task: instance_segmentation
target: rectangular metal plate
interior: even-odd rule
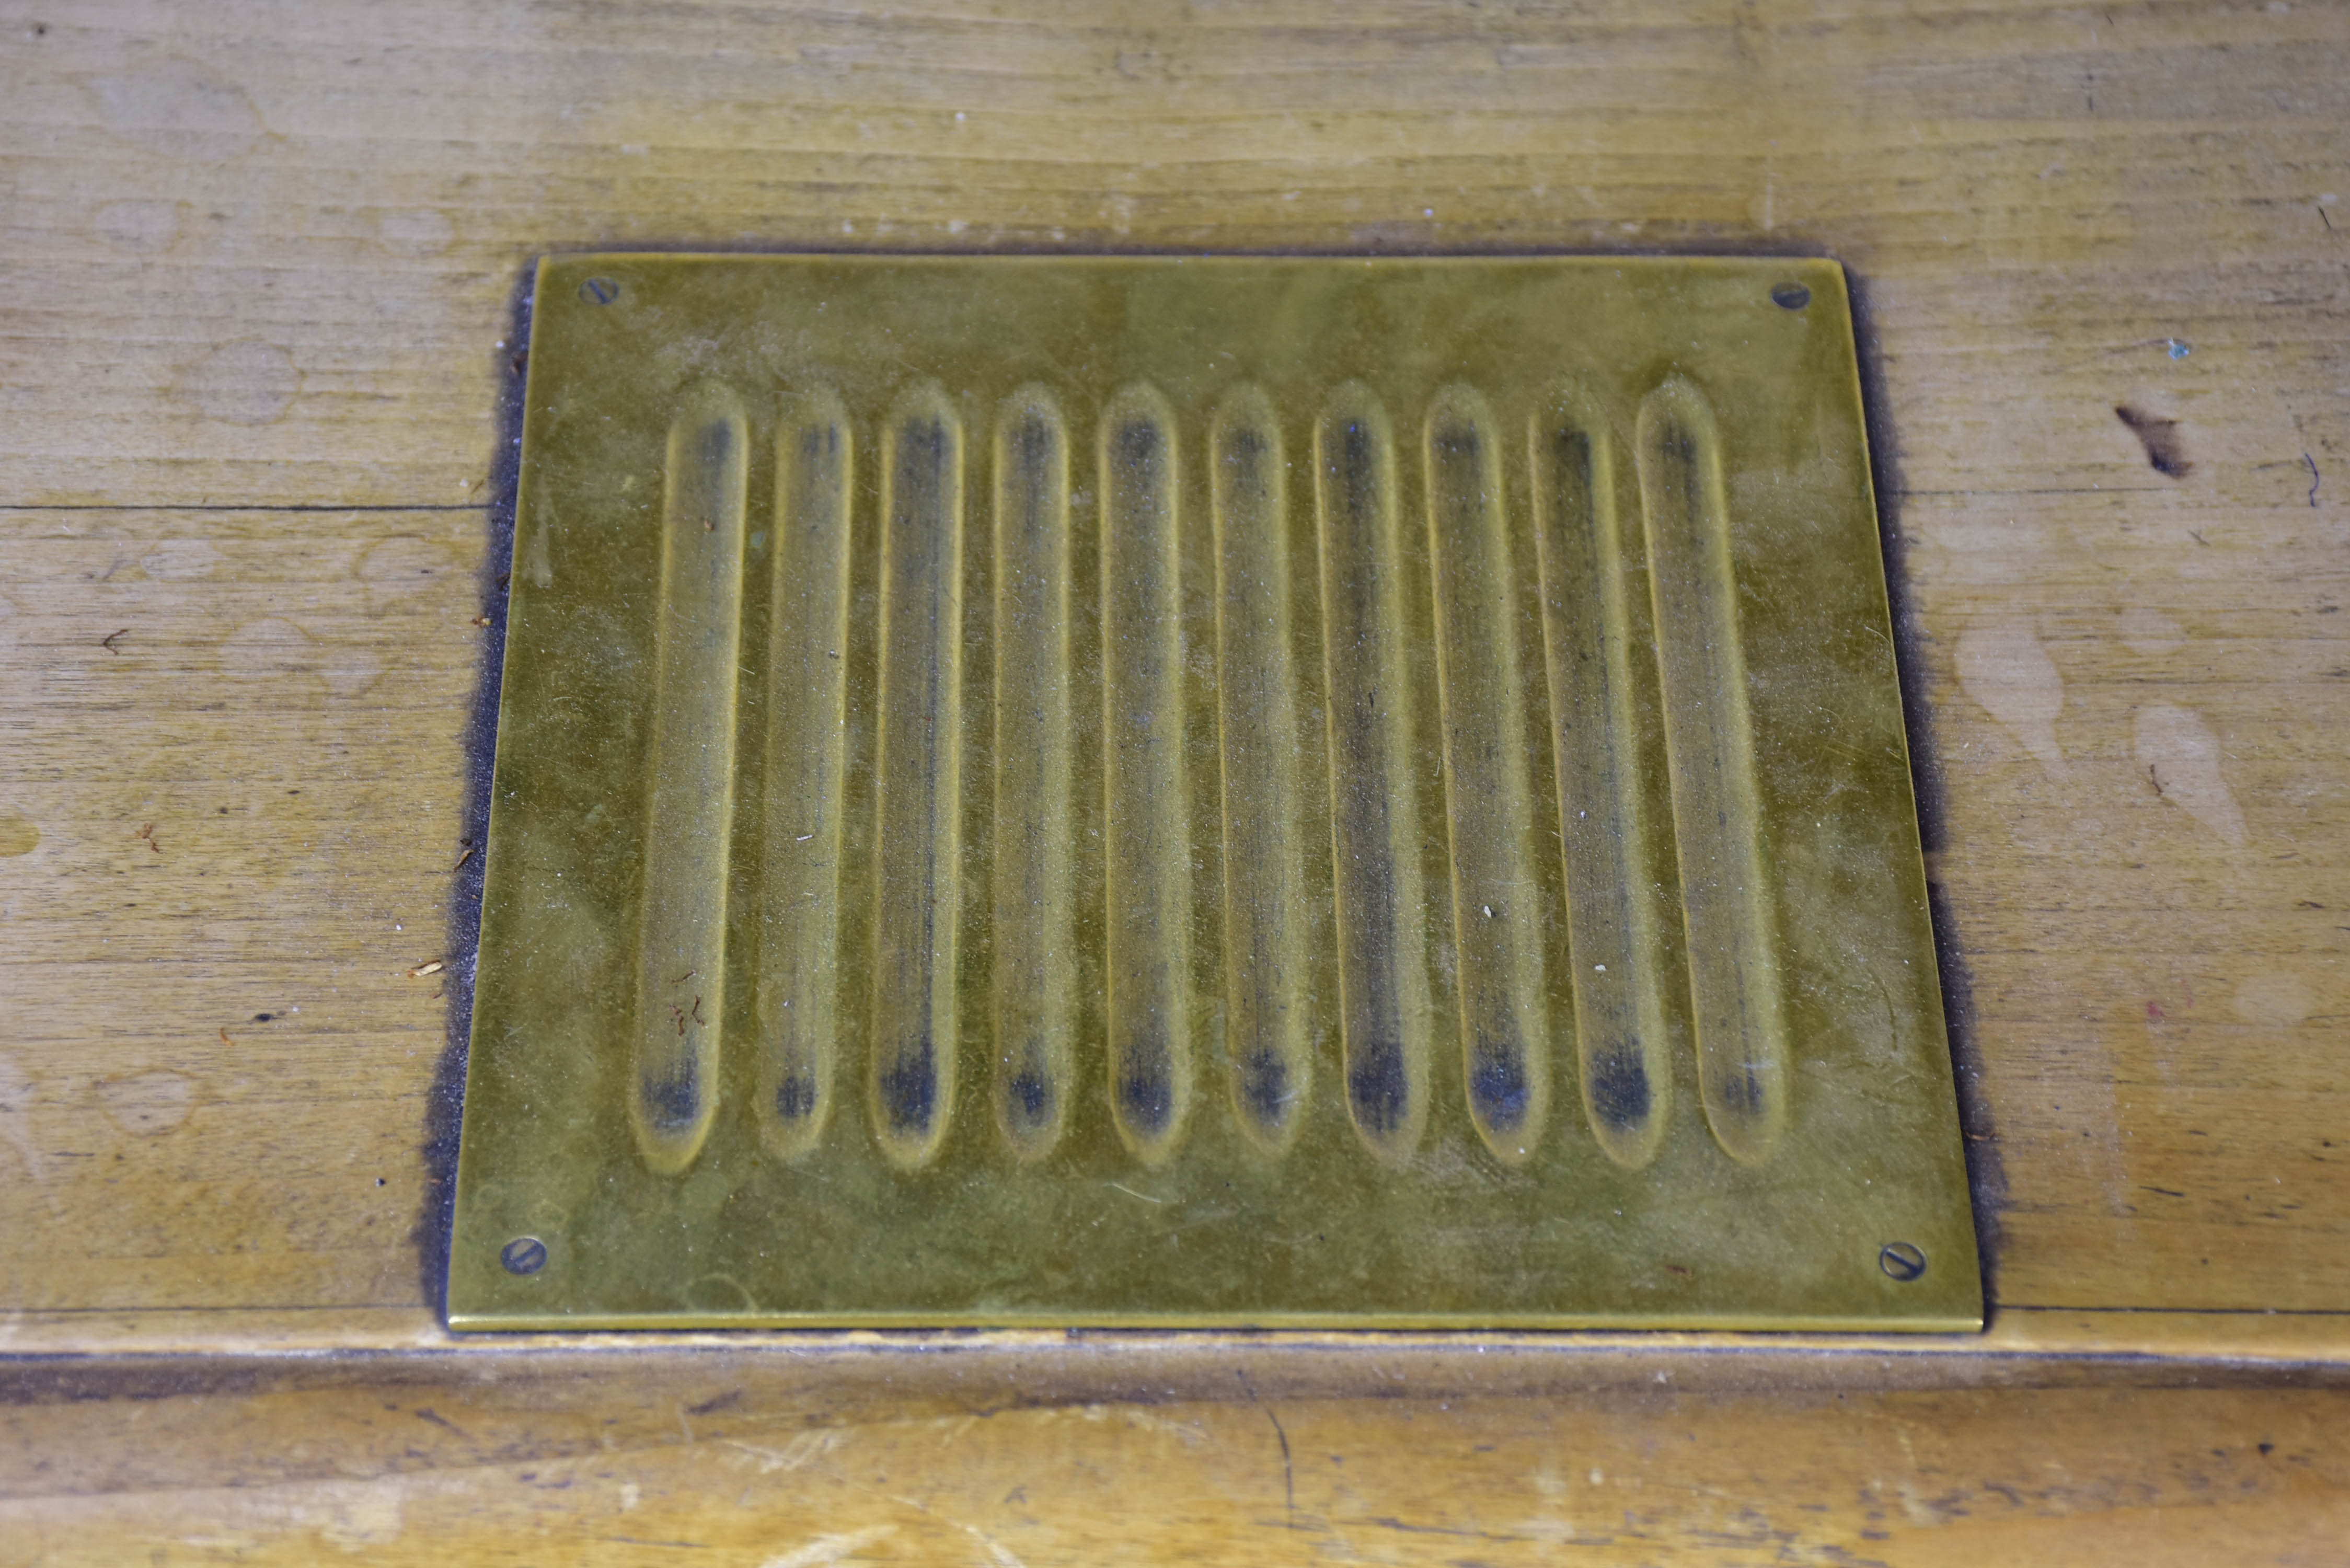
[[[1769,259],[1116,259],[602,255],[547,260],[539,272],[448,1308],[457,1328],[886,1324],[1970,1328],[1981,1309],[1843,276],[1832,263]]]

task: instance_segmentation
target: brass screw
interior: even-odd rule
[[[524,1236],[511,1241],[501,1250],[501,1262],[509,1272],[522,1277],[535,1274],[544,1267],[547,1260],[547,1250],[544,1242],[535,1237]]]
[[[1893,1241],[1881,1247],[1878,1256],[1878,1264],[1883,1272],[1898,1282],[1908,1282],[1918,1279],[1927,1270],[1927,1260],[1921,1249],[1907,1241]]]

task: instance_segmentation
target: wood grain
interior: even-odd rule
[[[2214,1369],[2096,1370],[1944,1356],[1890,1379],[1851,1358],[1807,1371],[1781,1355],[1517,1357],[1461,1349],[1333,1356],[1108,1343],[1014,1352],[934,1345],[926,1356],[847,1352],[809,1363],[755,1354],[352,1356],[306,1368],[222,1356],[204,1366],[25,1368],[0,1424],[0,1535],[42,1563],[322,1562],[665,1563],[980,1563],[1158,1561],[1955,1565],[1993,1562],[2304,1564],[2335,1562],[2350,1517],[2340,1372],[2262,1386],[2194,1386]]]
[[[2282,1561],[2343,1526],[2339,1469],[2230,1459],[2269,1421],[2313,1452],[2341,1452],[2339,1396],[2325,1387],[1869,1393],[1856,1417],[1796,1393],[1398,1403],[1347,1360],[1292,1420],[1295,1482],[1307,1541],[1245,1543],[1277,1526],[1263,1414],[1222,1397],[999,1415],[941,1460],[931,1415],[884,1418],[823,1470],[654,1437],[601,1478],[569,1438],[605,1417],[520,1347],[445,1349],[432,1261],[464,971],[524,278],[541,252],[603,245],[974,250],[1781,250],[1840,257],[1856,281],[1996,1318],[1939,1368],[2012,1355],[2211,1357],[2300,1368],[2350,1360],[2350,1110],[2339,1062],[2345,995],[2350,441],[2350,14],[2338,5],[1434,5],[772,6],[287,3],[0,2],[0,1339],[13,1355],[179,1353],[168,1398],[22,1406],[10,1429],[1,1557],[303,1560],[325,1548],[494,1562],[538,1528],[719,1543],[745,1563],[991,1552],[1097,1556],[1121,1485],[1149,1473],[1175,1541],[1223,1560],[1582,1553],[1595,1561],[1827,1559]],[[276,1360],[233,1397],[199,1393],[220,1355],[427,1350],[435,1412],[513,1399],[513,1448],[421,1473],[319,1461],[432,1423],[370,1407],[383,1359],[298,1387]],[[642,1351],[594,1364],[639,1402],[681,1364]],[[89,1469],[137,1409],[145,1480]],[[1513,1532],[1539,1518],[1596,1533],[1473,1541],[1406,1527]],[[1659,1339],[1641,1353],[1677,1376],[1718,1341]],[[1648,1477],[1626,1522],[1586,1469]],[[779,1338],[779,1366],[825,1365],[843,1342]],[[1138,1380],[1178,1353],[1152,1341],[1113,1353]],[[1798,1388],[1821,1354],[1789,1347],[1765,1381]],[[1566,1366],[1619,1342],[1570,1340],[1541,1351]],[[1880,1367],[1892,1348],[1852,1343],[1826,1363]],[[667,1560],[610,1541],[565,1557]],[[1666,1487],[1688,1431],[1707,1458]],[[515,1467],[573,1478],[560,1500]]]

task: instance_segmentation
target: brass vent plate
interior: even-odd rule
[[[448,1308],[457,1328],[827,1324],[1176,1324],[1968,1329],[1981,1308],[1843,275],[1811,260],[713,257],[618,254],[550,259],[539,269]]]

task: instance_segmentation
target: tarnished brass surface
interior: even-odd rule
[[[1843,277],[1833,263],[1762,259],[1023,259],[606,255],[548,260],[539,274],[448,1312],[456,1327],[1090,1324],[1970,1328],[1981,1310]]]

